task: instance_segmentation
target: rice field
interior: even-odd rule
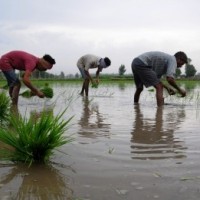
[[[29,168],[27,164],[5,161],[0,161],[0,195],[2,199],[62,199],[83,200],[138,199],[142,200],[151,199],[179,199],[183,200],[194,199],[199,199],[200,189],[199,157],[200,153],[199,139],[200,117],[200,101],[199,97],[200,83],[181,83],[183,88],[187,89],[187,96],[181,99],[178,95],[170,96],[164,92],[165,106],[157,109],[154,88],[149,88],[144,91],[139,105],[134,105],[133,98],[135,87],[132,82],[101,83],[96,89],[91,87],[88,98],[80,96],[81,83],[67,83],[50,83],[55,95],[50,99],[40,99],[36,97],[29,99],[20,96],[18,110],[19,114],[27,119],[38,119],[45,111],[47,116],[51,115],[55,117],[67,109],[60,118],[65,121],[73,116],[63,136],[71,136],[73,140],[59,147],[49,159],[48,164],[33,164]],[[23,92],[27,88],[21,88]]]

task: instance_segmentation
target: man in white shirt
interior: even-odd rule
[[[99,83],[99,75],[101,71],[105,68],[109,67],[111,63],[110,59],[106,57],[104,58],[99,57],[95,55],[89,54],[87,54],[83,56],[78,60],[77,65],[84,80],[82,87],[82,89],[80,93],[83,96],[85,91],[85,95],[88,96],[89,90],[89,86],[90,80],[92,84],[97,83]],[[89,69],[94,69],[92,68],[97,68],[96,75],[96,80],[93,79],[89,72]]]

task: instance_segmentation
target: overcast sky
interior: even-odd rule
[[[183,51],[192,59],[192,63],[199,73],[200,71],[200,0],[102,0],[5,0],[0,0],[0,55],[12,50],[23,50],[40,57],[46,53],[52,55],[56,60],[56,64],[50,72],[58,74],[62,71],[66,74],[79,72],[76,66],[78,58],[88,53],[103,57],[108,56],[112,62],[111,66],[103,71],[105,73],[118,73],[119,65],[124,64],[127,70],[127,73],[131,73],[131,63],[134,57],[146,51],[161,51],[172,54],[178,51]]]

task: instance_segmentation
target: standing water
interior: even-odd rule
[[[156,108],[155,91],[145,89],[141,96],[140,105],[134,105],[133,98],[135,88],[133,83],[101,84],[98,89],[90,88],[89,98],[78,95],[82,84],[52,84],[54,91],[54,98],[50,100],[40,99],[36,97],[27,100],[20,96],[18,109],[21,115],[29,117],[31,115],[40,116],[43,109],[56,115],[68,107],[63,119],[74,116],[66,135],[71,135],[75,140],[57,150],[48,165],[34,165],[30,167],[22,164],[0,162],[0,193],[1,199],[43,199],[100,200],[119,200],[123,199],[130,200],[160,199],[165,200],[197,200],[200,196],[200,175],[199,170],[200,140],[199,136],[200,122],[200,111],[198,95],[200,90],[198,85],[190,89],[186,98],[172,97],[165,94],[165,101],[166,105],[161,108]]]

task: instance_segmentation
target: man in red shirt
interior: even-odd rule
[[[31,92],[41,98],[43,98],[44,94],[38,89],[33,86],[30,80],[31,75],[34,70],[45,71],[51,69],[56,62],[55,61],[50,55],[45,55],[41,58],[39,58],[33,55],[23,51],[12,51],[0,57],[0,68],[5,76],[7,80],[9,88],[9,94],[12,100],[12,101],[13,106],[18,104],[18,98],[21,85],[20,81],[16,74],[15,73],[15,69],[22,71],[26,71],[25,72],[22,79],[23,83],[31,90]]]

